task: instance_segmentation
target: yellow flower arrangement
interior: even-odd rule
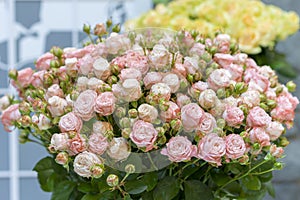
[[[183,29],[196,30],[211,37],[216,31],[222,31],[230,35],[235,41],[239,43],[241,50],[250,54],[257,54],[261,52],[261,47],[273,47],[277,41],[285,39],[299,30],[299,16],[294,11],[286,12],[275,6],[271,5],[265,5],[263,2],[256,0],[174,0],[167,5],[159,4],[154,10],[150,10],[139,18],[127,22],[127,28],[156,27],[163,27],[178,30]]]

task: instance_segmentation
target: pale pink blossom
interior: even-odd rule
[[[127,79],[121,84],[122,83],[113,84],[112,87],[112,91],[115,96],[119,99],[129,102],[134,101],[136,101],[141,97],[142,93],[141,87],[139,81],[135,79]]]
[[[260,93],[258,91],[254,90],[249,90],[241,94],[240,99],[242,103],[247,105],[250,108],[252,108],[259,105],[260,103]]]
[[[111,75],[110,66],[107,60],[101,57],[97,58],[93,63],[93,71],[95,75],[98,79],[100,79],[104,81]]]
[[[88,79],[87,84],[88,89],[93,90],[97,90],[99,87],[100,86],[104,84],[105,83],[101,80],[97,78],[93,77],[92,77]]]
[[[284,149],[282,147],[278,147],[274,144],[273,143],[270,147],[270,151],[271,155],[275,157],[276,158],[281,158],[284,152]]]
[[[79,154],[81,152],[83,152],[87,150],[87,148],[86,139],[79,134],[78,133],[75,137],[68,140],[68,149],[69,153],[71,156]]]
[[[227,106],[231,106],[236,107],[239,105],[240,101],[240,100],[232,96],[230,96],[222,100],[222,103]]]
[[[151,72],[147,73],[143,79],[144,84],[146,89],[150,89],[152,86],[153,85],[157,83],[161,82],[162,78],[162,77],[161,73],[157,72]]]
[[[83,76],[82,76],[78,78],[76,84],[76,90],[80,92],[81,92],[87,89],[87,85],[89,80],[87,77]]]
[[[170,101],[166,103],[168,107],[169,108],[165,111],[161,110],[160,115],[161,120],[165,122],[169,122],[174,119],[176,119],[180,117],[180,110],[179,106],[175,103],[171,101]]]
[[[97,165],[101,165],[103,163],[99,158],[98,156],[91,152],[85,151],[76,156],[73,164],[74,170],[79,176],[88,178],[92,177],[93,173],[92,172],[92,167]]]
[[[138,108],[138,115],[140,119],[147,122],[152,123],[156,120],[158,116],[158,112],[156,108],[155,107],[148,104],[141,104]]]
[[[10,104],[10,98],[6,95],[0,98],[0,112],[1,112],[7,108]]]
[[[232,64],[233,64],[234,58],[233,56],[229,54],[217,53],[215,55],[214,53],[214,58],[213,58],[215,62],[217,62],[221,67],[225,68]]]
[[[93,132],[97,134],[98,134],[107,135],[105,134],[109,131],[112,131],[113,129],[112,125],[108,122],[98,121],[94,123],[93,124]]]
[[[130,148],[126,139],[122,137],[117,137],[119,138],[113,138],[111,142],[110,141],[109,146],[107,150],[107,155],[108,153],[109,157],[117,161],[121,161],[127,159],[130,154]]]
[[[199,141],[198,146],[198,153],[197,157],[202,159],[210,163],[215,164],[218,166],[221,166],[222,157],[225,155],[226,151],[226,144],[224,139],[220,137],[216,134],[214,133],[212,133],[205,136]]]
[[[268,88],[266,92],[264,93],[268,99],[275,100],[277,96],[274,88]]]
[[[270,141],[270,137],[266,132],[264,128],[260,127],[254,127],[251,131],[250,129],[249,135],[250,133],[250,141],[253,143],[257,142],[258,143],[262,146],[260,147],[269,146],[271,144]]]
[[[63,91],[58,84],[54,84],[50,86],[47,90],[46,95],[45,93],[45,98],[46,100],[54,96],[63,97],[64,97],[64,93]]]
[[[51,60],[53,60],[55,58],[53,54],[49,52],[48,52],[44,54],[37,59],[35,65],[38,70],[46,70],[50,68],[50,64]]]
[[[252,68],[250,68],[246,70],[244,74],[244,79],[245,83],[248,83],[249,90],[257,90],[260,92],[266,92],[268,89],[270,85],[270,82],[268,78],[258,73],[258,69]]]
[[[237,159],[241,157],[245,154],[246,150],[246,145],[243,139],[240,135],[236,134],[230,134],[225,137],[226,146],[226,157],[232,159]]]
[[[78,65],[77,67],[78,60],[75,56],[74,58],[66,58],[65,61],[66,72],[70,73],[74,71],[78,71]]]
[[[272,77],[276,76],[276,74],[274,70],[272,70],[270,66],[262,66],[258,69],[258,73],[264,76],[269,79]]]
[[[32,122],[37,125],[40,130],[46,130],[50,128],[51,126],[51,121],[48,117],[43,114],[39,114],[38,116],[36,115],[34,115],[30,118],[32,118]]]
[[[213,131],[217,126],[217,125],[215,117],[211,115],[212,114],[206,112],[202,118],[199,124],[198,129],[201,133],[208,134],[213,132]]]
[[[50,144],[49,149],[53,151],[66,151],[68,148],[68,143],[69,137],[67,133],[56,133],[52,135]]]
[[[197,42],[197,43],[194,44],[190,50],[190,54],[192,55],[196,55],[201,56],[205,51],[205,45]]]
[[[78,60],[77,67],[78,65],[78,70],[79,74],[86,75],[88,75],[91,71],[92,73],[93,68],[93,64],[95,60],[94,59],[90,54],[88,54],[84,56]]]
[[[154,144],[157,138],[158,134],[157,130],[154,127],[151,123],[145,122],[142,120],[138,120],[133,124],[132,131],[129,136],[132,141],[140,148],[145,148],[144,151],[149,151],[154,148]]]
[[[187,72],[183,64],[181,63],[175,63],[174,67],[172,68],[171,72],[178,75],[179,76],[181,76],[186,77],[187,73]]]
[[[32,82],[33,78],[32,75],[33,77],[34,71],[30,68],[26,68],[24,69],[23,69],[19,71],[18,70],[17,82],[13,81],[12,82],[13,85],[17,88],[24,88],[28,86]]]
[[[239,127],[239,125],[241,125],[245,117],[243,111],[238,107],[228,106],[223,113],[223,117],[227,124],[228,125],[234,127]]]
[[[74,48],[64,48],[63,50],[65,59],[66,58],[71,58],[75,57],[77,58],[81,58],[90,53],[95,49],[94,44],[89,44],[91,45],[86,46],[83,48],[78,49]]]
[[[93,51],[91,53],[92,57],[96,58],[97,57],[101,57],[105,58],[107,55],[107,49],[104,43],[99,43],[95,45]]]
[[[73,131],[80,132],[81,129],[83,124],[82,120],[77,116],[73,113],[75,112],[69,112],[60,118],[59,125],[60,130],[63,132]]]
[[[218,48],[218,52],[225,53],[229,53],[230,51],[230,43],[231,37],[227,34],[219,34],[214,38],[213,42]]]
[[[199,98],[199,94],[203,91],[206,91],[204,90],[208,89],[208,85],[207,82],[199,81],[195,83],[189,88],[188,92],[190,96],[196,98],[196,99]]]
[[[34,72],[32,75],[31,83],[34,87],[39,88],[37,87],[42,87],[44,82],[44,76],[45,70],[41,70],[41,71]]]
[[[212,109],[208,112],[213,115],[213,116],[217,118],[222,117],[223,113],[224,112],[226,108],[226,104],[221,102],[222,101],[217,101],[216,104],[213,109]]]
[[[107,116],[112,114],[114,112],[115,108],[116,99],[113,93],[111,92],[105,92],[100,94],[99,94],[97,98],[96,99],[95,108],[95,112],[96,112],[103,116]]]
[[[227,66],[224,66],[224,69],[228,70],[230,73],[232,77],[232,81],[233,80],[238,82],[242,80],[242,78],[244,70],[242,65],[235,64],[231,64]]]
[[[246,121],[247,125],[247,126],[252,127],[264,127],[270,123],[271,123],[271,117],[267,114],[265,110],[257,106],[253,108],[249,111]]]
[[[6,108],[2,113],[1,117],[1,121],[4,127],[4,128],[7,132],[11,132],[12,130],[11,131],[10,127],[13,126],[13,122],[21,118],[21,113],[19,111],[19,104],[13,104]]]
[[[248,56],[247,54],[243,53],[238,53],[233,56],[234,58],[234,63],[236,64],[243,65],[247,62]]]
[[[121,51],[125,51],[129,49],[131,45],[129,38],[123,35],[114,32],[112,33],[111,33],[109,37],[105,40],[105,45],[109,54],[116,54],[120,52]]]
[[[284,128],[282,124],[276,121],[272,121],[272,122],[268,124],[265,130],[267,134],[269,134],[271,142],[272,141],[273,141],[279,138],[283,132],[284,130]]]
[[[184,57],[184,62],[183,64],[188,74],[192,74],[193,75],[199,70],[198,59],[197,57]]]
[[[109,144],[106,137],[105,137],[101,134],[94,133],[90,135],[88,141],[88,149],[89,151],[98,155],[102,155],[106,150],[107,149]]]
[[[74,111],[76,115],[80,117],[85,121],[87,121],[91,119],[94,115],[95,101],[97,97],[97,93],[95,91],[91,90],[87,90],[81,93],[80,94],[74,103]]]
[[[181,108],[181,118],[184,130],[188,132],[192,131],[198,128],[199,124],[201,121],[204,115],[204,111],[202,109],[198,104],[194,103],[191,103],[186,105]]]
[[[171,96],[171,90],[169,86],[167,84],[163,83],[158,83],[156,84],[155,84],[151,87],[150,94],[149,94],[151,97],[153,101],[158,102],[161,100],[169,101]]]
[[[163,79],[162,80],[163,83],[167,84],[170,88],[172,93],[174,93],[179,89],[180,85],[180,81],[177,75],[172,73],[165,75]]]
[[[177,96],[176,102],[179,107],[182,108],[183,106],[188,104],[192,102],[191,101],[190,97],[189,97],[186,95],[179,93],[175,96]]]
[[[142,73],[138,70],[134,68],[124,68],[126,69],[122,69],[119,75],[119,77],[122,82],[127,79],[135,79],[139,81],[142,80]]]
[[[221,88],[224,88],[229,86],[232,80],[231,79],[232,77],[229,71],[225,69],[216,69],[210,74],[207,80],[207,81],[209,88],[210,88],[216,91]]]
[[[63,115],[65,113],[65,109],[68,105],[67,101],[63,98],[56,96],[54,96],[48,99],[48,108],[53,118],[54,117],[55,117]]]
[[[198,101],[201,107],[208,110],[214,107],[215,106],[217,101],[218,101],[218,96],[217,98],[215,91],[211,89],[207,89],[200,93],[200,95]]]
[[[170,54],[167,50],[164,45],[158,44],[156,44],[153,48],[153,49],[148,56],[149,61],[151,66],[155,69],[158,70],[164,69],[170,62]]]
[[[196,156],[197,152],[197,148],[194,144],[193,146],[191,142],[187,137],[181,136],[177,136],[171,138],[166,145],[166,148],[163,148],[161,152],[161,154],[168,156],[169,160],[173,162],[179,162],[188,161],[194,156]]]

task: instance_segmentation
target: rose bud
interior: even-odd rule
[[[125,167],[125,172],[129,174],[131,174],[135,172],[135,166],[132,164],[127,164]]]
[[[69,157],[68,153],[64,152],[59,152],[56,156],[55,160],[56,162],[57,163],[64,166],[67,166],[69,162]]]
[[[98,23],[94,28],[94,34],[100,36],[101,36],[107,33],[106,31],[106,27],[105,27],[104,23]]]
[[[293,81],[289,81],[286,85],[286,87],[287,87],[289,92],[294,92],[296,89],[296,85]]]
[[[118,186],[119,182],[119,180],[118,176],[114,174],[111,174],[107,177],[106,182],[110,187],[113,187]]]
[[[95,164],[95,165],[91,167],[91,171],[92,175],[90,175],[94,178],[100,178],[104,173],[103,165]]]
[[[276,158],[281,158],[284,152],[284,149],[282,147],[278,147],[274,144],[273,143],[270,147],[270,151],[271,155],[275,157]]]

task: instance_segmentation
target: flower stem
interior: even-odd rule
[[[150,162],[156,171],[158,171],[158,169],[154,163],[149,153],[147,153],[147,157],[148,156]]]

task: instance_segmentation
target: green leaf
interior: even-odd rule
[[[259,178],[261,182],[266,182],[270,181],[273,177],[273,176],[272,172],[267,172],[269,173],[266,173],[259,175]]]
[[[36,166],[32,169],[37,172],[42,171],[49,169],[52,169],[53,158],[49,157],[46,157],[42,159],[35,165]]]
[[[261,188],[261,182],[257,176],[256,176],[249,175],[241,179],[243,185],[249,190],[260,190]]]
[[[188,180],[187,182],[186,180],[184,184],[185,200],[192,200],[199,199],[200,196],[201,198],[202,199],[209,200],[213,199],[213,195],[211,189],[206,185],[200,181],[196,180]]]
[[[40,185],[41,189],[47,192],[51,192],[53,190],[54,182],[54,176],[53,178],[54,171],[52,167],[53,160],[51,157],[47,157],[42,159],[35,165],[36,166],[32,169],[38,173],[38,178]]]
[[[150,192],[146,192],[142,194],[142,200],[153,200],[153,195],[152,191]]]
[[[264,183],[267,189],[268,193],[271,197],[275,198],[276,194],[275,195],[275,190],[271,181],[270,181],[266,183]]]
[[[66,180],[61,182],[57,185],[55,187],[52,194],[51,199],[52,200],[64,200],[68,199],[76,185],[77,184],[71,181]]]
[[[97,200],[101,199],[101,194],[88,194],[84,195],[81,199],[82,200]]]
[[[158,180],[158,176],[157,172],[149,172],[151,173],[146,173],[142,178],[141,180],[143,181],[146,186],[147,184],[147,191],[150,191],[154,189],[154,188],[157,184]]]
[[[240,185],[237,181],[233,181],[235,182],[232,182],[226,186],[225,186],[223,190],[227,192],[228,193],[232,194],[234,196],[238,197],[242,189]]]
[[[214,169],[211,170],[210,173],[212,179],[218,186],[222,186],[223,185],[232,179],[222,171],[222,170],[214,168]]]
[[[143,192],[147,189],[147,185],[145,185],[145,183],[141,180],[132,180],[134,181],[129,181],[125,183],[125,190],[130,194],[139,194]]]
[[[98,192],[97,188],[90,183],[86,182],[82,182],[78,184],[77,189],[81,192],[85,193],[94,192]]]
[[[156,200],[170,200],[174,198],[178,193],[180,189],[180,185],[179,180],[174,177],[170,176],[167,176],[159,182],[154,190],[153,194],[153,198]]]

